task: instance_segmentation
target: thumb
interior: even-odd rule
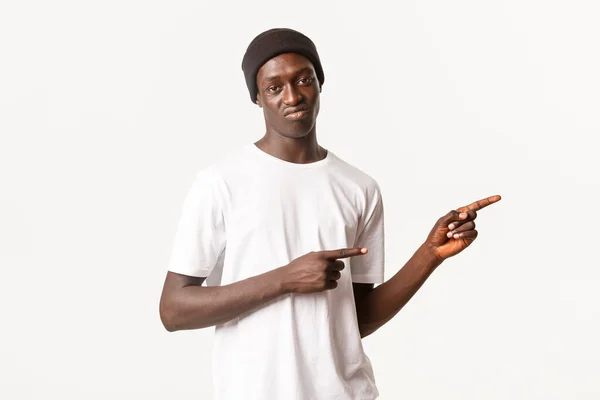
[[[464,212],[459,212],[455,210],[451,210],[450,212],[441,218],[440,219],[440,223],[441,221],[442,225],[447,225],[451,223],[451,222],[464,220],[468,217],[468,213]]]

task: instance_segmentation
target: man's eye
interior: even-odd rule
[[[299,80],[299,83],[302,84],[308,84],[312,83],[313,79],[312,77],[306,77],[308,78],[303,78]]]
[[[279,89],[279,87],[277,86],[271,86],[267,88],[267,92],[268,91],[272,93],[276,93]]]

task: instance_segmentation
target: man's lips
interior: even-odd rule
[[[296,119],[301,118],[307,115],[310,109],[307,107],[298,107],[296,108],[292,108],[285,110],[283,115],[285,118],[292,119]]]

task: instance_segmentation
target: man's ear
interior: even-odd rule
[[[260,94],[257,94],[256,103],[261,109],[262,107],[262,106],[260,98]]]

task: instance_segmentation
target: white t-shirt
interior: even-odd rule
[[[370,361],[364,352],[358,328],[352,283],[382,283],[384,276],[384,212],[379,186],[373,178],[342,160],[330,151],[324,159],[308,164],[291,163],[270,155],[250,143],[199,172],[184,202],[168,269],[175,273],[206,278],[207,286],[225,285],[278,268],[309,252],[354,247],[368,247],[368,254],[342,260],[347,264],[335,289],[313,294],[289,294],[281,296],[262,307],[216,327],[213,355],[213,374],[216,400],[319,400],[376,399],[378,394]]]

